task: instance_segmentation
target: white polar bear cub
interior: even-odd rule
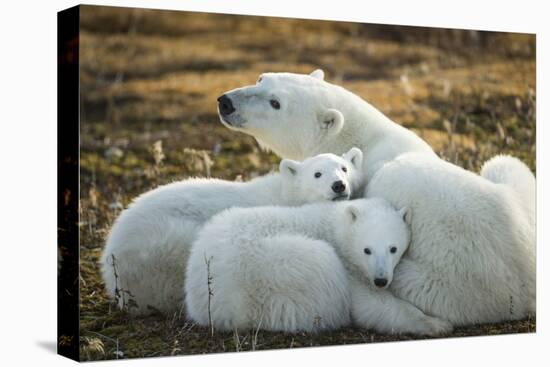
[[[350,315],[359,325],[383,331],[436,334],[450,330],[448,323],[425,315],[413,306],[392,297],[378,298],[376,287],[385,288],[391,283],[394,268],[407,248],[410,236],[408,228],[403,219],[409,212],[405,209],[398,211],[382,199],[361,199],[347,203],[318,203],[292,208],[276,207],[236,208],[225,211],[212,218],[203,228],[192,248],[187,269],[185,287],[187,314],[194,322],[223,330],[258,328],[289,332],[334,329],[350,324]],[[393,329],[379,323],[377,314],[390,313]],[[367,313],[374,319],[362,315],[355,315],[356,312]]]
[[[197,232],[207,220],[220,211],[234,206],[245,207],[264,205],[298,205],[316,201],[347,200],[354,191],[360,194],[363,178],[360,169],[363,155],[359,149],[353,148],[341,157],[331,154],[323,154],[298,162],[286,159],[280,162],[280,173],[257,178],[245,183],[211,179],[191,179],[162,186],[140,196],[118,217],[111,230],[101,260],[101,270],[108,294],[119,301],[119,306],[127,308],[133,313],[144,314],[154,309],[164,312],[178,311],[182,305],[183,276],[191,244],[196,237]]]

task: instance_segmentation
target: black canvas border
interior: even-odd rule
[[[57,338],[58,354],[79,361],[79,216],[79,128],[80,124],[79,111],[79,41],[80,7],[76,6],[57,13],[57,88],[57,139],[58,168],[57,175],[58,181],[57,190],[58,211],[57,215],[58,251],[57,323],[58,333]]]

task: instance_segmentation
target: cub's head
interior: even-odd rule
[[[218,110],[221,122],[228,128],[254,136],[261,146],[272,150],[283,158],[302,159],[311,155],[315,148],[338,135],[344,125],[344,116],[339,109],[338,94],[352,94],[340,88],[325,82],[323,71],[318,69],[310,74],[278,73],[265,73],[260,75],[255,85],[246,86],[228,91],[218,98]]]
[[[393,280],[394,269],[407,249],[410,241],[410,230],[411,212],[409,208],[396,209],[383,199],[375,198],[351,201],[345,208],[343,214],[347,225],[341,226],[340,230],[346,241],[346,257],[360,273],[366,276],[372,285],[378,288],[387,288]]]
[[[287,159],[283,159],[280,164],[279,170],[283,180],[283,190],[296,202],[306,203],[322,201],[336,201],[349,199],[353,192],[360,192],[359,187],[362,183],[363,179],[363,175],[361,170],[362,164],[363,154],[361,150],[355,147],[341,156],[328,153],[308,158],[302,162]]]

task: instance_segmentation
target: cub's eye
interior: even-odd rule
[[[369,248],[365,248],[364,251],[365,254],[370,255],[371,255],[371,250]]]
[[[397,252],[397,248],[394,246],[393,245],[390,249],[390,253],[394,254],[395,253]]]
[[[257,81],[257,83],[260,83],[261,82],[263,78],[261,77],[259,77]]]
[[[314,175],[315,178],[320,178],[322,176],[321,172],[316,172]]]
[[[279,108],[280,110],[280,103],[276,100],[270,100],[270,103],[273,108],[278,110]]]
[[[348,171],[346,167],[344,167],[346,166],[342,167],[342,171],[345,172],[347,172]]]

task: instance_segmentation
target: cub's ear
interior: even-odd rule
[[[345,210],[346,214],[351,221],[351,222],[355,222],[357,218],[359,213],[358,209],[354,206],[352,205],[348,205]]]
[[[292,177],[295,176],[300,168],[301,163],[300,162],[288,159],[283,159],[280,163],[279,169],[280,173],[286,176]]]
[[[411,207],[402,207],[398,212],[399,214],[408,225],[411,225],[412,217],[412,210],[409,208]]]
[[[324,80],[324,75],[325,77],[324,71],[321,69],[317,69],[310,73],[311,78],[312,77],[320,80]]]
[[[321,126],[321,129],[326,130],[329,135],[336,135],[340,132],[343,127],[344,123],[344,118],[343,114],[339,111],[335,109],[328,109],[320,114],[318,118],[319,118],[319,122]]]
[[[356,169],[361,170],[362,168],[363,157],[363,153],[359,148],[355,147],[352,147],[347,153],[343,154],[343,158],[352,164]]]

